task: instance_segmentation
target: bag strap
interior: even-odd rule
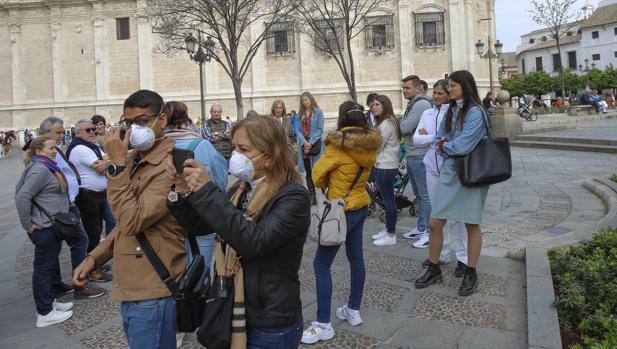
[[[53,219],[48,212],[44,209],[33,199],[32,198],[32,202],[37,209],[43,213],[52,223],[53,221]]]
[[[173,295],[177,295],[179,292],[178,286],[173,277],[169,272],[160,259],[154,250],[145,236],[143,232],[140,232],[136,237],[144,252],[144,253],[157,273],[161,279],[171,292]]]
[[[364,170],[364,167],[360,167],[356,174],[356,175],[352,183],[350,188],[346,194],[343,198],[344,199],[346,199],[353,189],[359,180],[360,177]]]
[[[484,108],[478,107],[480,109],[483,116],[484,123],[486,128],[488,139],[491,139],[492,137],[490,127],[490,121],[488,118],[488,116],[485,111]]]
[[[187,149],[191,151],[194,151],[201,141],[203,139],[197,138],[196,138],[192,140]]]

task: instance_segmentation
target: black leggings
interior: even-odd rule
[[[305,159],[303,159],[305,171],[306,176],[307,188],[310,194],[311,198],[315,198],[315,188],[312,179],[312,170],[310,156]]]

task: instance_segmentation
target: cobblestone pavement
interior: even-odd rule
[[[396,246],[376,247],[370,243],[370,235],[384,227],[376,217],[366,221],[364,244],[367,275],[361,311],[364,323],[353,328],[333,315],[335,308],[345,303],[349,293],[349,269],[344,250],[340,250],[332,269],[333,285],[332,320],[337,334],[334,339],[310,347],[322,348],[526,348],[526,310],[524,263],[504,257],[508,249],[524,246],[528,242],[551,238],[590,225],[605,215],[605,208],[600,200],[582,188],[581,182],[588,177],[608,177],[615,170],[615,155],[534,149],[512,148],[514,175],[510,181],[491,187],[485,210],[483,257],[479,261],[480,285],[477,293],[469,297],[459,297],[456,292],[460,282],[453,274],[455,263],[443,267],[444,279],[442,283],[422,290],[415,290],[413,280],[423,272],[419,263],[427,257],[427,249],[412,249],[410,241],[400,238]],[[5,199],[0,203],[0,309],[0,348],[126,348],[119,315],[119,306],[105,297],[93,300],[75,301],[74,318],[58,326],[34,330],[34,307],[31,296],[32,247],[19,226],[13,204],[13,189],[21,170],[17,153],[12,153],[8,159],[0,161],[0,196]],[[312,268],[312,261],[316,248],[315,242],[307,241],[300,273],[305,322],[313,321],[316,315],[315,279]],[[415,223],[416,218],[403,211],[399,216],[398,232],[408,231]],[[66,246],[60,257],[64,278],[70,278],[70,262]],[[188,335],[182,348],[199,348],[193,335]]]

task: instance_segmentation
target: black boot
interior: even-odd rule
[[[472,294],[476,291],[478,284],[478,277],[476,271],[476,269],[471,267],[467,266],[461,285],[458,292],[460,296],[468,296]]]
[[[437,264],[429,263],[428,268],[424,275],[419,278],[415,280],[415,288],[424,288],[434,283],[441,282],[443,278],[440,267],[438,263]]]
[[[467,266],[466,264],[460,261],[458,261],[457,266],[454,271],[454,274],[456,278],[462,277],[465,273]]]

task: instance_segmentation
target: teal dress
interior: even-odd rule
[[[449,139],[444,145],[444,154],[445,159],[439,176],[440,181],[436,191],[436,200],[432,204],[432,218],[436,218],[472,224],[481,224],[483,211],[489,186],[467,187],[461,184],[456,174],[454,156],[461,156],[470,153],[482,139],[488,138],[483,113],[479,106],[472,106],[466,116],[462,128],[456,127],[459,107],[455,106],[453,110],[454,114],[452,125],[453,130],[448,134],[445,130],[445,116],[435,138],[436,142],[444,136]]]

